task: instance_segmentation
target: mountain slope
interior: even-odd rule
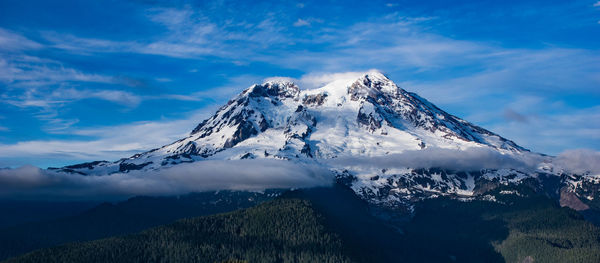
[[[447,113],[423,98],[400,88],[384,75],[376,71],[370,71],[356,78],[338,79],[320,88],[303,90],[292,82],[282,79],[268,81],[259,85],[252,85],[232,99],[212,116],[195,127],[190,135],[168,145],[113,162],[100,161],[50,169],[54,171],[84,175],[103,175],[136,171],[160,171],[177,165],[206,160],[227,160],[265,158],[276,159],[322,166],[332,171],[338,180],[343,180],[358,194],[373,203],[393,207],[403,207],[410,210],[413,202],[424,198],[448,195],[463,197],[475,196],[499,185],[519,184],[528,179],[535,179],[538,185],[546,185],[545,178],[553,176],[561,181],[544,192],[558,193],[565,189],[583,202],[593,201],[598,192],[588,187],[584,189],[577,189],[583,182],[598,181],[597,177],[567,174],[553,168],[548,157],[533,153],[511,141],[487,130]],[[461,155],[463,151],[491,152],[498,155],[497,159],[511,158],[526,163],[532,156],[542,161],[536,171],[526,171],[517,169],[455,170],[442,169],[388,166],[383,165],[372,167],[352,165],[336,164],[336,160],[347,158],[361,159],[383,157],[410,152],[434,149],[456,150],[452,155]],[[575,200],[564,204],[585,208]],[[558,198],[568,198],[567,193]]]
[[[199,124],[189,136],[168,145],[115,162],[102,161],[63,167],[62,171],[86,174],[103,174],[144,169],[155,169],[180,163],[208,159],[272,158],[287,159],[324,159],[347,155],[356,156],[376,156],[432,147],[462,149],[470,147],[488,147],[503,152],[521,153],[527,150],[500,136],[445,112],[419,96],[401,89],[381,73],[372,71],[359,78],[338,80],[318,89],[302,90],[295,84],[284,80],[270,81],[260,85],[254,85],[242,92],[217,111],[213,116]]]

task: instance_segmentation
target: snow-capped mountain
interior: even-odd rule
[[[445,112],[416,94],[405,91],[379,72],[372,71],[357,79],[346,79],[335,81],[318,89],[302,90],[295,84],[286,80],[269,81],[259,85],[252,85],[219,109],[213,116],[199,124],[189,136],[168,145],[115,162],[100,162],[64,167],[75,172],[85,174],[99,174],[144,169],[155,169],[183,162],[212,159],[275,158],[290,160],[296,159],[333,158],[346,155],[357,156],[376,156],[430,147],[464,149],[471,147],[489,147],[499,151],[519,153],[527,150],[500,136]]]
[[[531,174],[511,169],[478,171],[447,171],[443,170],[379,167],[375,169],[364,169],[331,165],[328,160],[343,157],[374,157],[430,148],[465,150],[475,148],[484,148],[506,155],[517,156],[530,154],[528,150],[494,133],[445,112],[417,94],[405,91],[380,72],[370,71],[357,78],[339,79],[317,89],[302,89],[291,81],[283,79],[273,80],[251,86],[229,101],[210,118],[200,123],[188,136],[168,145],[113,162],[101,161],[63,167],[55,170],[86,175],[101,175],[138,170],[151,170],[164,169],[182,163],[214,159],[223,160],[265,158],[272,158],[327,166],[360,195],[372,202],[392,206],[409,203],[414,200],[437,195],[473,196],[492,183],[499,184],[518,183],[526,179],[537,178],[545,172]]]

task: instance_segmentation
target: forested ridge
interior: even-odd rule
[[[0,260],[1,260],[38,249],[59,245],[64,243],[85,241],[138,232],[156,226],[167,224],[182,218],[188,218],[227,212],[243,208],[251,207],[274,197],[279,194],[279,190],[268,190],[263,193],[258,193],[238,191],[227,191],[194,193],[180,196],[160,197],[150,197],[144,196],[136,197],[117,203],[104,203],[78,214],[61,218],[31,222],[9,227],[0,228]]]
[[[172,224],[147,230],[137,234],[81,243],[75,243],[37,251],[6,262],[212,262],[243,260],[250,262],[350,262],[349,258],[344,255],[342,245],[338,236],[327,231],[321,223],[322,217],[315,212],[308,201],[293,199],[282,199],[251,208],[224,214],[181,220]]]
[[[86,242],[73,243],[35,251],[5,262],[533,262],[600,262],[600,229],[587,221],[576,211],[560,207],[550,199],[526,189],[498,189],[488,194],[493,201],[473,200],[459,200],[442,197],[417,203],[413,217],[394,221],[384,220],[385,212],[377,211],[343,187],[336,186],[332,188],[325,188],[291,191],[274,200],[250,208],[227,213],[181,220],[171,224],[154,228],[135,234]],[[519,190],[519,194],[500,194],[501,190],[510,191]]]

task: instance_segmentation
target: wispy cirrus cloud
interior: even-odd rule
[[[21,35],[5,29],[0,28],[0,50],[6,50],[11,51],[29,49],[38,49],[44,46]]]
[[[230,77],[225,84],[216,87],[204,88],[206,89],[186,94],[163,94],[156,96],[144,96],[144,99],[150,100],[154,99],[156,100],[161,99],[185,101],[199,101],[212,103],[219,102],[224,102],[230,99],[245,89],[254,84],[259,84],[266,80],[263,77],[255,75],[251,75],[241,75]]]
[[[54,134],[73,137],[73,139],[27,140],[6,144],[0,144],[0,167],[4,165],[15,165],[34,164],[44,166],[57,162],[63,165],[71,164],[75,161],[115,160],[158,147],[162,146],[184,137],[197,125],[212,114],[220,105],[219,101],[228,99],[254,83],[261,83],[262,77],[252,75],[241,75],[230,78],[228,82],[221,86],[185,95],[176,95],[172,94],[152,96],[137,96],[123,91],[103,91],[68,89],[59,89],[50,93],[30,94],[29,97],[8,101],[16,106],[29,108],[33,107],[41,109],[35,117],[46,122],[45,131]],[[201,109],[181,114],[182,118],[175,118],[151,121],[137,121],[130,124],[120,125],[99,126],[83,128],[73,127],[80,119],[61,118],[57,110],[60,104],[69,103],[70,100],[79,100],[97,96],[101,96],[106,100],[125,105],[135,104],[142,100],[157,100],[204,101],[208,103]],[[65,163],[60,160],[70,160]]]
[[[528,121],[528,118],[524,115],[509,108],[506,108],[503,113],[506,120],[507,119],[509,121],[514,121],[518,122],[525,123]]]
[[[548,93],[567,92],[598,93],[596,86],[600,84],[600,80],[597,74],[600,70],[600,56],[590,50],[564,49],[551,48],[539,50],[526,50],[520,49],[514,50],[501,48],[487,47],[489,54],[487,59],[479,59],[471,61],[482,65],[482,69],[474,72],[457,74],[459,76],[449,76],[428,80],[417,80],[400,82],[404,86],[409,87],[432,101],[444,104],[451,104],[471,101],[475,98],[493,94],[510,96],[519,95],[524,91],[530,94],[548,95]]]
[[[97,74],[91,74],[82,72],[73,68],[66,67],[58,61],[20,54],[0,57],[0,82],[10,87],[16,88],[21,87],[27,89],[27,88],[52,85],[67,82],[85,82],[108,83],[114,82],[114,77]]]
[[[594,106],[580,109],[554,103],[547,100],[543,99],[538,101],[523,101],[521,105],[518,109],[518,113],[521,117],[526,118],[526,122],[513,121],[498,123],[489,123],[486,127],[515,141],[516,143],[530,147],[539,152],[551,154],[557,154],[565,149],[582,148],[590,148],[595,149],[600,147],[600,124],[594,120],[600,119],[600,106]],[[580,144],[583,137],[587,143]],[[546,111],[552,113],[543,113]]]
[[[123,41],[80,37],[69,34],[62,34],[55,32],[46,32],[42,35],[55,48],[87,54],[112,52],[121,53],[134,53],[164,56],[178,58],[195,59],[207,57],[239,58],[248,56],[257,49],[267,49],[274,44],[293,42],[281,34],[285,28],[279,24],[273,15],[268,15],[257,23],[227,21],[220,23],[212,21],[206,15],[187,6],[182,8],[151,8],[145,11],[147,18],[158,26],[164,27],[159,38],[143,39],[135,41]]]
[[[130,90],[124,90],[118,86],[135,87],[144,87],[148,85],[141,80],[121,75],[110,75],[87,72],[70,67],[59,60],[28,54],[32,51],[54,48],[71,48],[71,46],[55,46],[43,45],[33,41],[20,34],[0,28],[0,41],[3,45],[0,51],[10,51],[0,55],[0,102],[23,109],[34,109],[32,116],[44,122],[43,130],[52,133],[58,133],[63,132],[79,122],[79,118],[61,116],[61,112],[72,104],[84,100],[102,100],[117,104],[129,109],[138,107],[143,100],[172,100],[195,101],[205,100],[207,96],[200,94],[173,94],[139,95]],[[98,49],[115,48],[124,48],[108,40],[95,39],[85,43]],[[158,79],[155,81],[164,83],[169,79]],[[105,86],[96,87],[97,83]],[[4,131],[11,130],[6,127]]]
[[[140,102],[142,97],[140,97],[128,92],[117,90],[86,90],[70,88],[58,88],[51,91],[43,91],[31,90],[20,96],[15,97],[3,96],[3,101],[18,107],[36,107],[49,109],[61,105],[77,100],[90,99],[101,99],[123,105],[129,107],[136,107]]]
[[[60,112],[74,102],[90,99],[97,99],[107,101],[121,105],[127,108],[132,108],[137,107],[143,98],[129,92],[118,90],[100,90],[65,88],[60,88],[52,89],[38,87],[34,89],[28,89],[24,92],[20,93],[8,93],[0,94],[0,101],[9,105],[23,109],[31,109],[34,117],[44,122],[43,130],[50,133],[55,133],[63,131],[70,128],[79,122],[79,118],[66,118],[61,116]]]
[[[188,113],[186,118],[170,120],[142,121],[124,125],[94,127],[75,129],[71,128],[53,131],[60,134],[73,136],[75,139],[51,140],[39,140],[23,141],[11,144],[0,144],[0,166],[15,163],[14,159],[33,160],[38,160],[38,164],[42,165],[63,160],[71,160],[63,165],[71,163],[75,160],[115,160],[164,145],[184,137],[199,123],[206,118],[214,107],[208,107],[209,109]],[[16,164],[23,165],[28,163],[21,162]]]
[[[334,72],[372,68],[384,68],[388,71],[417,72],[440,70],[449,67],[466,67],[479,68],[480,73],[487,73],[507,71],[519,72],[526,68],[530,72],[544,70],[545,66],[551,65],[564,66],[557,63],[545,63],[549,61],[577,61],[588,56],[590,63],[580,63],[579,69],[587,67],[597,57],[583,50],[554,48],[538,49],[510,49],[482,42],[459,40],[428,32],[427,28],[436,23],[436,17],[409,17],[393,13],[371,21],[360,22],[344,27],[325,25],[306,33],[309,38],[294,38],[286,32],[286,27],[269,15],[259,23],[233,22],[219,24],[197,11],[187,7],[185,8],[152,8],[147,11],[147,19],[166,28],[159,40],[123,41],[92,39],[54,33],[45,34],[46,39],[55,47],[75,52],[128,52],[194,59],[205,57],[222,57],[236,62],[249,60],[269,63],[289,68],[299,68],[309,71],[321,71]],[[295,43],[307,43],[323,45],[322,51],[298,50],[293,49]],[[279,44],[293,44],[288,48],[277,47]],[[302,25],[306,25],[308,20],[298,19]],[[566,74],[556,74],[555,79]],[[534,62],[537,66],[531,67]]]
[[[279,6],[257,12],[244,9],[251,16],[244,16],[227,4],[215,2],[201,6],[168,3],[167,7],[141,6],[133,16],[144,33],[131,35],[55,29],[19,31],[4,29],[0,34],[1,43],[7,43],[4,48],[0,47],[0,99],[22,107],[45,109],[32,115],[48,124],[44,129],[53,133],[65,133],[75,125],[84,125],[77,116],[64,116],[63,111],[79,101],[96,100],[108,101],[126,109],[137,107],[156,107],[158,101],[179,101],[161,105],[170,116],[209,104],[220,104],[246,87],[273,72],[281,76],[292,75],[305,87],[313,87],[326,82],[326,77],[336,72],[360,72],[370,68],[380,68],[405,89],[416,92],[452,113],[489,128],[534,150],[557,153],[564,147],[592,144],[584,131],[596,131],[593,122],[579,121],[578,133],[571,136],[568,143],[550,147],[541,147],[543,141],[533,140],[540,131],[545,131],[547,140],[577,126],[568,124],[560,116],[578,115],[583,119],[592,117],[593,105],[578,105],[561,98],[561,94],[590,98],[598,95],[600,58],[595,48],[545,43],[538,45],[505,45],[501,39],[497,41],[474,40],[439,30],[454,22],[437,13],[410,15],[389,12],[396,9],[383,2],[378,4],[382,9],[374,13],[365,9],[360,16],[350,16],[347,20],[317,13],[303,13],[314,5],[308,3],[284,9]],[[536,112],[526,111],[510,103],[522,100],[523,96],[538,97],[547,105],[568,104],[562,112],[542,107]],[[205,82],[206,76],[219,75],[232,81],[226,85],[212,85]],[[130,76],[145,75],[151,85],[164,86],[164,91],[146,93],[147,83]],[[187,75],[177,72],[173,65],[188,65],[197,71]],[[115,68],[112,70],[99,70],[98,65]],[[560,14],[561,8],[553,6],[552,11]],[[137,70],[144,74],[128,74]],[[157,79],[168,79],[172,81],[162,82]],[[159,74],[153,69],[161,67]],[[350,10],[340,10],[344,15]],[[52,96],[61,93],[64,97]]]
[[[298,19],[297,21],[293,23],[293,26],[297,27],[308,26],[311,24],[307,21],[303,19]]]

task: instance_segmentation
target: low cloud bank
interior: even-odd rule
[[[330,171],[319,166],[293,163],[288,161],[270,160],[236,160],[232,161],[203,161],[175,166],[157,171],[136,171],[100,176],[84,176],[76,174],[57,173],[31,166],[25,166],[14,169],[0,169],[0,197],[36,199],[44,198],[55,199],[116,199],[139,195],[166,195],[183,194],[191,192],[218,190],[238,190],[259,191],[271,188],[298,188],[329,185],[332,181],[332,175]]]
[[[402,153],[375,157],[344,157],[332,159],[328,162],[333,165],[350,166],[393,168],[424,168],[437,167],[455,170],[471,170],[511,168],[526,171],[534,170],[541,161],[547,159],[539,155],[527,153],[515,155],[507,154],[502,154],[491,149],[490,148],[471,148],[463,150],[454,149],[432,148],[427,148],[423,150],[406,151]]]
[[[569,172],[582,174],[588,172],[594,175],[600,175],[600,152],[595,151],[587,149],[577,149],[575,150],[568,150],[558,155],[553,161],[553,162],[557,168],[562,169]]]
[[[25,166],[14,169],[0,169],[0,198],[27,199],[91,199],[101,200],[120,199],[137,195],[172,195],[193,192],[217,190],[238,190],[259,191],[271,188],[299,188],[330,185],[333,180],[333,175],[327,167],[396,168],[422,168],[437,167],[456,170],[473,170],[511,168],[523,171],[533,171],[543,162],[552,163],[556,171],[562,171],[581,174],[587,173],[600,174],[600,152],[589,150],[568,150],[556,157],[543,156],[531,153],[517,154],[502,154],[487,148],[474,148],[463,150],[429,148],[424,150],[408,151],[402,153],[376,157],[342,157],[327,160],[323,166],[268,159],[222,161],[214,160],[183,164],[157,171],[135,171],[102,176],[84,176],[76,174],[57,173],[32,166]]]
[[[489,148],[471,148],[464,150],[433,148],[429,148],[422,150],[407,151],[399,154],[392,154],[384,156],[372,157],[344,157],[332,159],[328,161],[329,164],[337,166],[388,168],[424,168],[437,167],[454,170],[466,170],[497,169],[510,168],[528,172],[534,171],[543,163],[549,163],[553,166],[555,171],[563,171],[568,173],[600,175],[600,152],[587,149],[582,149],[568,150],[555,157],[543,156],[534,153],[512,154],[502,154]]]

